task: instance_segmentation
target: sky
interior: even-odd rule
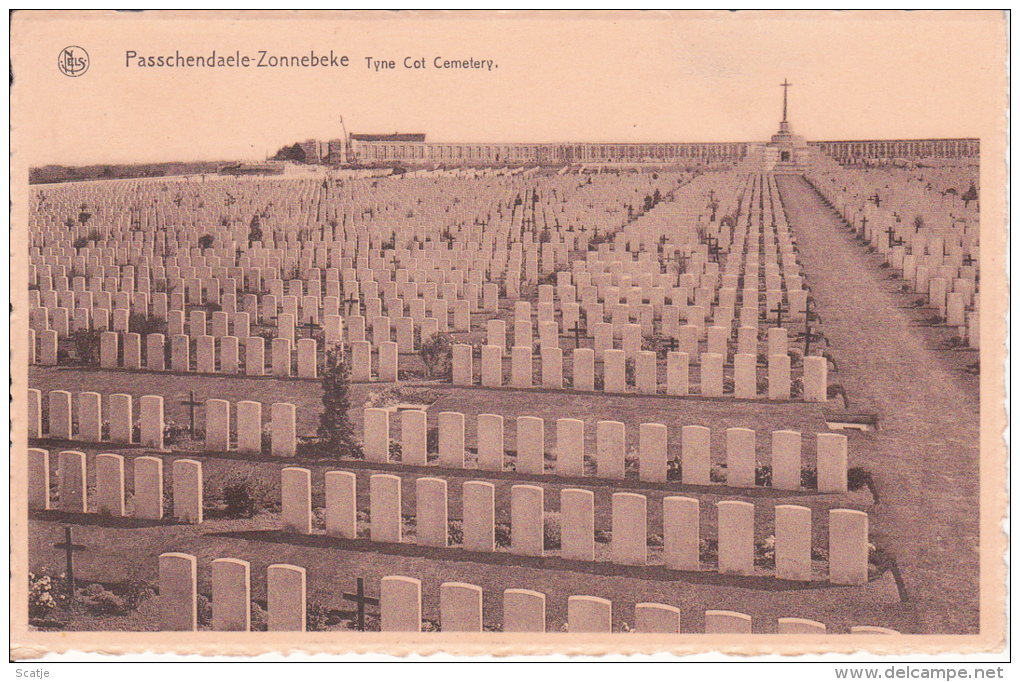
[[[341,114],[349,133],[423,132],[434,142],[716,142],[765,140],[777,130],[782,108],[782,81],[789,78],[789,118],[795,132],[812,140],[948,137],[977,137],[1001,120],[1005,108],[1002,47],[1005,26],[999,13],[783,13],[755,12],[540,15],[352,14],[191,14],[31,13],[16,14],[12,30],[12,150],[29,165],[201,160],[258,159],[298,140],[339,138]],[[301,55],[330,53],[349,57],[347,68],[144,68],[126,65],[126,55],[210,55]],[[73,79],[57,69],[57,55],[71,44],[89,53],[89,70]],[[433,68],[436,60],[492,60],[494,68],[459,70]],[[375,71],[365,60],[393,60],[397,68]],[[404,57],[425,60],[425,69],[403,68]]]

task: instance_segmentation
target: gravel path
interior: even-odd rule
[[[979,624],[979,403],[974,381],[957,370],[959,363],[930,347],[928,330],[921,329],[902,306],[897,284],[868,263],[863,247],[852,239],[839,218],[804,179],[790,176],[777,178],[791,227],[796,237],[809,284],[840,370],[830,381],[841,383],[850,395],[853,411],[875,411],[881,421],[867,465],[873,472],[882,500],[871,512],[872,534],[877,544],[895,553],[917,612],[918,633],[978,633]]]

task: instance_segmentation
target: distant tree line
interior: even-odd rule
[[[100,164],[85,166],[48,165],[29,169],[29,184],[57,183],[103,179],[141,178],[213,173],[214,175],[224,162],[220,161],[174,162],[139,164]]]

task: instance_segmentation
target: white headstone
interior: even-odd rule
[[[269,631],[295,631],[302,632],[306,630],[306,572],[304,568],[285,564],[273,564],[267,568],[267,618]]]
[[[159,591],[160,629],[166,631],[197,631],[197,590],[196,557],[181,553],[164,553],[159,556]]]
[[[421,581],[416,579],[402,576],[387,576],[382,578],[380,596],[381,630],[385,632],[421,632]]]

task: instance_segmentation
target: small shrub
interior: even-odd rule
[[[662,547],[664,544],[664,540],[662,536],[654,533],[647,536],[646,542],[649,547]]]
[[[461,521],[457,520],[452,520],[448,522],[448,545],[463,545],[463,525]]]
[[[505,522],[500,522],[495,524],[494,528],[495,546],[498,548],[509,548],[511,545],[511,528],[509,523]]]
[[[817,470],[811,467],[802,467],[801,472],[801,487],[808,489],[817,489],[818,485],[817,476]]]
[[[76,354],[79,362],[84,365],[98,365],[100,358],[100,349],[101,333],[95,329],[78,329],[73,331],[71,335],[74,345]]]
[[[710,539],[702,538],[699,543],[699,558],[701,562],[710,564],[718,562],[718,541],[715,539]]]
[[[252,472],[248,475],[235,474],[223,484],[222,496],[225,507],[224,511],[228,518],[252,518],[275,503],[275,492],[269,484]]]
[[[755,469],[755,485],[761,487],[772,487],[772,469],[771,465],[758,465]]]
[[[44,619],[54,612],[58,606],[57,587],[57,580],[48,575],[37,575],[29,572],[28,581],[28,598],[29,618],[34,619]]]
[[[164,425],[163,439],[166,446],[170,446],[191,438],[190,429],[190,425],[181,424],[171,421],[167,421]]]
[[[428,379],[452,379],[452,354],[453,338],[447,333],[439,332],[423,340],[419,351],[419,355],[426,369]]]
[[[543,542],[545,550],[558,549],[561,547],[561,514],[557,512],[545,512],[543,520]]]
[[[400,442],[395,440],[390,442],[389,449],[389,457],[390,461],[402,461],[402,447]]]
[[[123,583],[120,589],[122,598],[125,608],[129,611],[134,611],[138,609],[143,601],[154,596],[154,590],[147,584],[141,580],[133,579],[129,579]]]
[[[92,583],[83,589],[80,596],[82,605],[87,612],[97,615],[121,615],[127,612],[124,602],[121,598],[98,583]]]
[[[682,462],[680,458],[676,458],[667,461],[667,481],[682,481]]]
[[[207,626],[211,624],[212,620],[212,603],[210,598],[204,594],[198,594],[196,600],[196,610],[197,622],[199,626]]]
[[[168,335],[168,327],[167,322],[164,318],[153,315],[146,315],[136,312],[130,313],[128,327],[130,332],[140,334],[143,338],[151,334],[157,333],[166,336]]]
[[[847,482],[849,490],[854,491],[858,490],[868,485],[868,482],[872,475],[862,467],[858,466],[848,469],[847,474]],[[815,474],[815,487],[817,487],[817,474]]]
[[[324,631],[331,624],[331,617],[330,610],[325,606],[318,602],[312,602],[307,604],[306,609],[306,631]]]
[[[268,630],[268,615],[266,610],[258,603],[252,600],[250,608],[250,631],[256,631],[263,632]]]
[[[727,479],[726,469],[724,465],[713,464],[710,469],[710,481],[714,483],[725,483]]]
[[[767,567],[775,567],[775,536],[773,535],[762,541],[755,542],[755,564]]]
[[[595,542],[602,544],[607,544],[611,543],[612,539],[612,532],[599,529],[595,529],[593,536]]]

